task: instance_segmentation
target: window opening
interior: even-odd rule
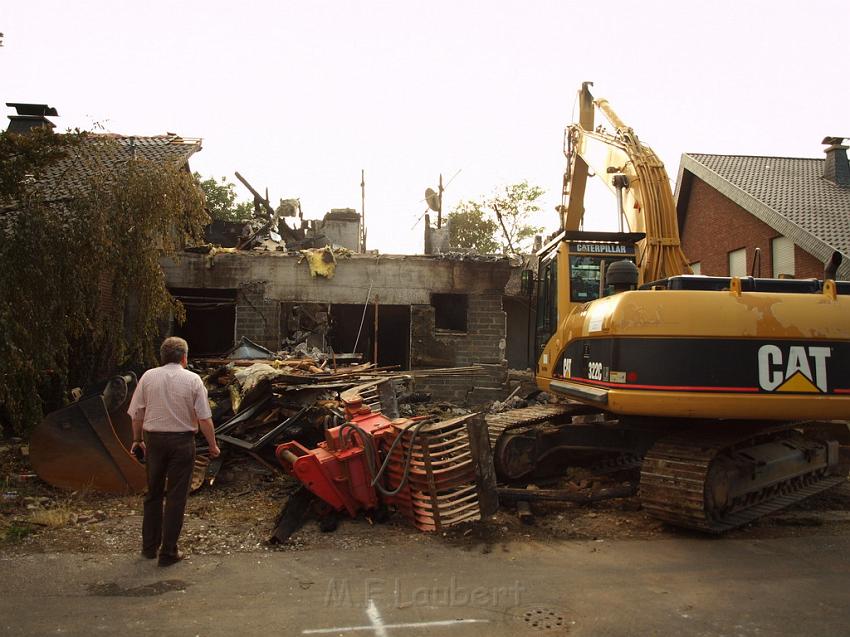
[[[431,304],[435,309],[435,328],[439,330],[445,330],[461,332],[467,332],[467,326],[468,296],[463,294],[448,294],[436,293],[431,295]]]

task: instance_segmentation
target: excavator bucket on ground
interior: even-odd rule
[[[130,373],[112,378],[102,393],[83,398],[73,404],[49,414],[34,430],[30,443],[30,458],[33,468],[40,478],[54,486],[76,490],[84,489],[113,494],[142,493],[146,487],[146,469],[129,451],[132,441],[132,422],[126,410],[136,384],[136,376]]]

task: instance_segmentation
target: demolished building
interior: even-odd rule
[[[207,254],[185,253],[178,259],[163,259],[162,264],[170,290],[187,308],[187,322],[173,329],[189,341],[193,354],[208,355],[225,351],[243,336],[273,351],[296,348],[317,349],[341,355],[359,354],[359,360],[371,361],[382,367],[414,371],[417,390],[430,392],[435,400],[481,404],[504,397],[507,368],[508,317],[506,306],[516,315],[510,322],[516,331],[527,327],[528,307],[513,299],[503,302],[512,271],[519,271],[506,257],[452,254],[432,255],[386,255],[343,252],[336,255],[328,248],[336,267],[320,275],[304,253],[254,250],[211,251]],[[428,374],[434,368],[470,368],[453,374]]]

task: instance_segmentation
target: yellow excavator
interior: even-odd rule
[[[846,480],[850,447],[847,420],[850,415],[850,282],[835,282],[840,253],[827,264],[823,280],[693,276],[680,244],[674,201],[664,164],[614,112],[605,100],[593,98],[586,82],[579,92],[579,121],[567,127],[565,149],[567,160],[560,230],[540,252],[536,284],[523,287],[536,296],[537,387],[568,401],[524,418],[503,418],[492,433],[497,473],[505,480],[523,480],[563,453],[606,453],[620,465],[640,467],[640,495],[644,509],[672,524],[716,533],[734,528]],[[615,195],[621,232],[583,232],[585,187],[592,170]],[[597,112],[605,115],[613,130],[594,125]]]

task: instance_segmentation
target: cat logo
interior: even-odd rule
[[[790,346],[785,357],[781,348],[775,345],[763,345],[758,352],[759,384],[762,390],[773,392],[808,393],[826,393],[828,389],[826,359],[830,357],[831,351],[830,347],[804,346]]]

